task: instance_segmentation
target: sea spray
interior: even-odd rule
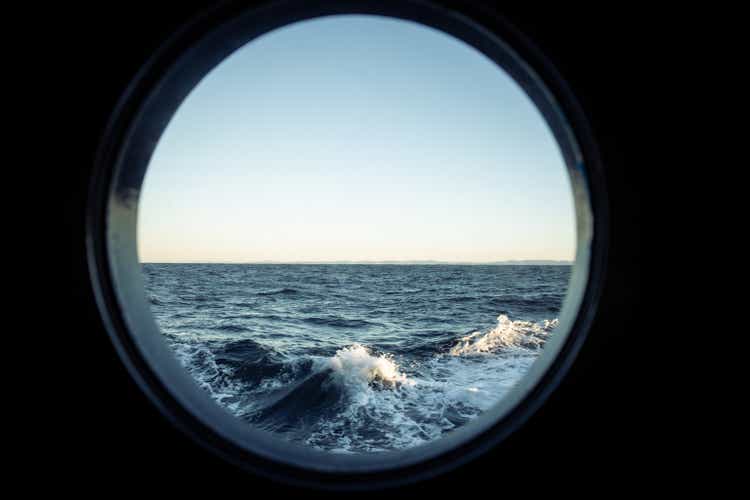
[[[414,384],[407,376],[399,372],[399,368],[390,355],[383,354],[376,356],[372,355],[367,348],[359,344],[354,345],[338,350],[335,356],[328,360],[328,365],[333,371],[337,378],[347,385],[366,385],[374,381],[380,382],[387,386],[395,386],[399,384]]]
[[[497,325],[493,329],[486,333],[475,331],[461,338],[457,344],[449,350],[449,354],[454,356],[486,354],[495,352],[499,349],[510,349],[514,348],[537,349],[541,348],[546,341],[548,336],[559,324],[557,319],[543,321],[539,323],[521,320],[512,321],[507,315],[500,315],[497,319]]]

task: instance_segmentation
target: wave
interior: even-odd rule
[[[347,387],[354,386],[358,388],[373,382],[379,382],[390,387],[402,384],[414,384],[400,371],[398,366],[391,356],[384,354],[375,357],[366,347],[359,344],[354,345],[338,350],[335,356],[329,359],[328,366],[340,382]]]
[[[238,324],[230,323],[222,324],[212,327],[212,329],[221,331],[238,333],[242,332],[249,331],[249,328]]]
[[[287,295],[296,294],[300,292],[296,289],[290,288],[283,288],[281,289],[261,292],[257,292],[256,295],[260,296],[283,295]]]
[[[423,292],[423,289],[417,288],[400,288],[402,289],[387,291],[383,293],[386,295],[393,295],[414,294],[422,292]]]
[[[479,298],[478,297],[466,296],[461,296],[457,297],[449,297],[445,299],[447,302],[456,303],[473,302],[479,300]]]
[[[357,343],[326,353],[325,349],[310,349],[296,356],[278,351],[268,345],[248,339],[229,341],[167,335],[182,363],[215,400],[254,426],[324,450],[347,453],[381,451],[407,448],[430,441],[465,423],[493,405],[526,373],[557,324],[557,320],[538,322],[511,320],[507,315],[500,315],[494,328],[485,332],[473,331],[456,339],[447,332],[433,331],[417,343],[426,349],[431,336],[431,353],[415,358],[408,349],[397,356]]]
[[[301,382],[291,387],[277,389],[276,394],[267,398],[262,407],[247,416],[247,420],[264,430],[298,436],[317,421],[330,416],[339,407],[344,396],[342,391],[329,387],[327,383],[329,371],[321,371],[311,375]]]
[[[298,438],[307,438],[327,427],[334,421],[347,421],[351,425],[361,425],[360,410],[373,407],[373,401],[379,400],[378,393],[397,390],[403,387],[414,386],[414,382],[401,372],[396,362],[386,354],[375,355],[365,346],[355,344],[338,350],[334,356],[316,360],[312,373],[296,383],[273,392],[258,409],[248,416],[248,420],[264,430],[283,433]],[[343,415],[352,416],[347,419]]]
[[[501,349],[518,348],[539,350],[545,343],[550,332],[558,326],[558,320],[545,320],[541,323],[521,320],[512,321],[507,315],[501,314],[497,319],[497,326],[485,334],[475,331],[461,338],[457,344],[450,349],[449,354],[453,356],[470,355],[477,355],[493,353]]]
[[[490,303],[496,307],[507,307],[532,308],[542,306],[546,308],[552,307],[551,310],[558,311],[564,299],[564,294],[552,293],[554,294],[538,294],[523,296],[506,296],[491,298]]]
[[[172,337],[170,344],[178,360],[192,376],[198,385],[220,404],[226,407],[231,411],[236,413],[241,409],[236,396],[242,392],[242,384],[235,379],[231,369],[226,369],[218,363],[214,354],[207,344],[195,342],[188,342],[181,339],[177,341]]]
[[[349,319],[337,317],[308,317],[303,319],[304,322],[319,325],[343,328],[363,328],[377,324],[375,323],[364,320],[354,319]]]
[[[221,309],[225,308],[225,305],[221,303],[203,303],[201,304],[197,304],[194,306],[195,310],[212,309]]]

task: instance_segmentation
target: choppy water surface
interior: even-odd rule
[[[433,440],[468,421],[497,402],[524,375],[554,330],[568,284],[571,266],[358,265],[143,264],[147,290],[156,321],[180,361],[217,402],[248,423],[294,441],[331,451],[360,452],[402,449]]]

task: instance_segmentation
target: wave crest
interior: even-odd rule
[[[493,353],[500,349],[516,348],[533,349],[539,349],[545,344],[549,333],[557,327],[559,323],[558,319],[548,320],[538,323],[520,320],[514,321],[502,313],[497,319],[497,326],[485,334],[475,331],[460,339],[458,343],[450,349],[449,354],[453,356],[474,355]]]
[[[392,358],[384,354],[373,356],[367,348],[359,344],[355,344],[339,350],[328,361],[328,366],[337,377],[347,385],[353,384],[366,385],[374,381],[378,381],[388,386],[393,386],[399,384],[414,384],[408,377],[400,372],[397,364]]]

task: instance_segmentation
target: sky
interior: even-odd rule
[[[357,260],[427,260],[471,262],[536,259],[573,260],[575,252],[574,210],[569,178],[558,145],[538,110],[511,77],[481,53],[454,37],[415,23],[376,16],[348,15],[308,20],[280,28],[248,43],[215,67],[188,96],[173,117],[157,145],[145,177],[138,208],[138,246],[141,262],[275,262]]]

